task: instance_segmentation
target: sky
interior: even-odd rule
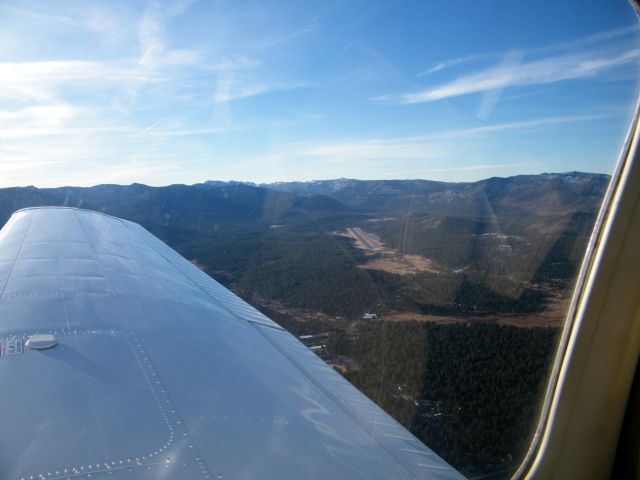
[[[640,58],[640,32],[634,11],[625,0],[540,0],[533,2],[482,0],[376,1],[372,0],[272,1],[33,1],[0,1],[0,187],[33,185],[41,187],[111,183],[161,185],[219,180],[250,181],[260,183],[346,178],[376,179],[419,178],[447,181],[472,181],[495,176],[572,171],[611,173],[617,161],[637,99]]]

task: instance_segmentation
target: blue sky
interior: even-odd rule
[[[632,10],[625,0],[583,0],[520,2],[509,0],[332,1],[304,2],[266,1],[99,2],[87,1],[7,1],[0,3],[0,186],[28,185],[49,186],[139,182],[154,185],[201,182],[208,179],[264,182],[348,177],[369,179],[418,178],[452,181],[471,181],[487,177],[569,170],[612,172],[636,101],[640,55],[639,30]]]

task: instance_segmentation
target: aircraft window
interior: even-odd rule
[[[231,2],[32,2],[17,0],[0,5],[0,226],[19,208],[38,205],[67,205],[95,210],[137,222],[296,337],[461,473],[472,478],[509,478],[517,471],[531,444],[578,274],[633,114],[637,96],[640,31],[632,8],[625,0],[511,1],[411,1]],[[56,339],[41,339],[41,348],[52,346]]]

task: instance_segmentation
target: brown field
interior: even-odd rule
[[[253,304],[258,307],[263,307],[287,316],[294,318],[298,321],[313,320],[331,323],[331,324],[344,326],[345,320],[331,316],[319,311],[289,307],[280,302],[260,297],[254,297],[251,302]]]
[[[477,322],[498,324],[529,328],[536,327],[558,327],[563,325],[567,313],[570,300],[567,296],[562,297],[557,294],[549,303],[545,311],[538,313],[516,314],[500,314],[478,315],[450,316],[430,315],[408,312],[400,312],[386,315],[382,318],[387,321],[398,322],[409,321],[430,322],[442,324],[465,323],[472,323]]]
[[[428,271],[431,272],[438,272],[430,259],[417,255],[405,255],[395,254],[372,259],[359,266],[360,268],[385,271],[396,274],[403,275],[411,274]]]
[[[468,323],[472,321],[470,317],[443,316],[437,315],[430,315],[411,312],[401,312],[384,315],[383,319],[392,322],[408,322],[412,321],[423,322],[429,322],[441,324]]]
[[[546,312],[538,314],[529,314],[521,315],[513,314],[470,316],[442,316],[417,314],[406,312],[394,314],[384,316],[384,320],[395,322],[411,321],[430,322],[441,324],[470,323],[493,323],[501,325],[508,325],[527,328],[538,327],[557,327],[563,325],[564,317],[550,315]]]

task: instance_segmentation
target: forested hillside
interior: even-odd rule
[[[345,376],[386,410],[392,412],[398,420],[448,461],[469,476],[507,469],[507,475],[528,449],[529,436],[534,430],[559,330],[540,328],[528,329],[475,324],[438,325],[427,323],[392,323],[376,322],[362,327],[357,342],[335,349],[353,357],[361,368]]]

